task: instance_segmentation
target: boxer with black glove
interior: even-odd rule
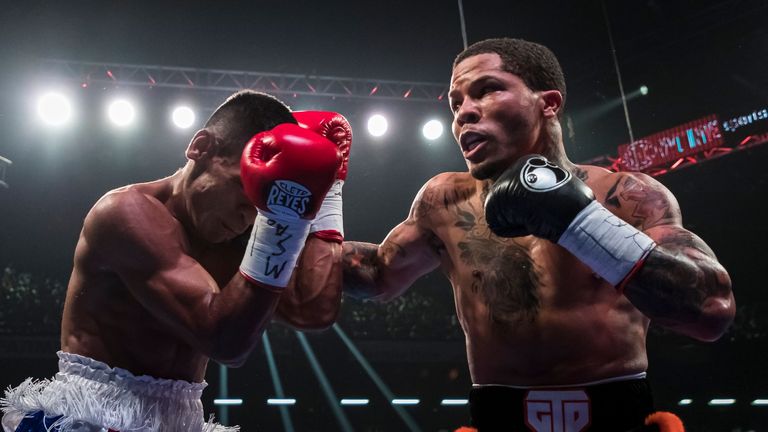
[[[645,340],[650,321],[699,340],[715,340],[723,334],[734,317],[735,307],[729,276],[708,246],[682,225],[680,209],[673,195],[655,179],[639,173],[613,172],[594,166],[572,164],[566,155],[560,122],[566,97],[565,77],[554,54],[542,45],[518,39],[501,38],[476,42],[455,58],[448,95],[453,119],[452,132],[467,166],[467,172],[444,172],[428,180],[417,194],[408,216],[379,243],[344,241],[344,291],[353,297],[384,302],[403,294],[419,277],[439,268],[452,285],[458,320],[465,335],[468,364],[473,386],[468,398],[473,425],[482,432],[520,430],[622,431],[641,425],[654,408],[646,372],[648,360]]]

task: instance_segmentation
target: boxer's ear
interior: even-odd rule
[[[201,129],[196,132],[192,138],[186,150],[186,157],[191,160],[198,161],[212,157],[215,153],[215,137],[212,132],[206,129]]]
[[[539,91],[539,100],[541,107],[542,113],[545,118],[549,118],[556,117],[562,108],[563,102],[563,98],[561,92],[558,90],[546,90],[544,91]]]

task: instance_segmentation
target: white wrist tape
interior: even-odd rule
[[[638,262],[643,259],[657,244],[648,236],[613,214],[597,201],[594,201],[578,214],[560,238],[558,243],[573,254],[605,280],[616,287],[629,273]]]
[[[344,232],[343,225],[343,216],[342,189],[344,184],[344,180],[336,180],[324,199],[320,208],[316,216],[311,225],[310,232],[314,232],[328,230],[334,230],[339,232],[343,236]]]
[[[240,266],[241,273],[251,280],[275,287],[286,287],[290,279],[309,232],[310,220],[280,216],[260,210],[254,224],[244,257]]]

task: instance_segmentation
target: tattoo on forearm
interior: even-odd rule
[[[367,298],[376,294],[376,283],[378,276],[377,256],[378,252],[378,246],[373,244],[358,242],[344,242],[345,250],[342,258],[344,291],[351,296],[358,298]]]
[[[730,281],[724,269],[720,266],[711,250],[700,238],[681,228],[671,228],[659,238],[658,247],[651,251],[639,273],[628,282],[625,293],[632,303],[652,319],[664,319],[684,323],[695,322],[701,314],[703,303],[708,297],[727,294],[730,290]]]

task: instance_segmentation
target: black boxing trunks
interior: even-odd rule
[[[500,385],[474,385],[469,397],[472,426],[483,432],[503,431],[508,432],[623,432],[643,425],[645,417],[655,411],[649,384],[643,373],[635,375],[572,386],[523,387]]]

